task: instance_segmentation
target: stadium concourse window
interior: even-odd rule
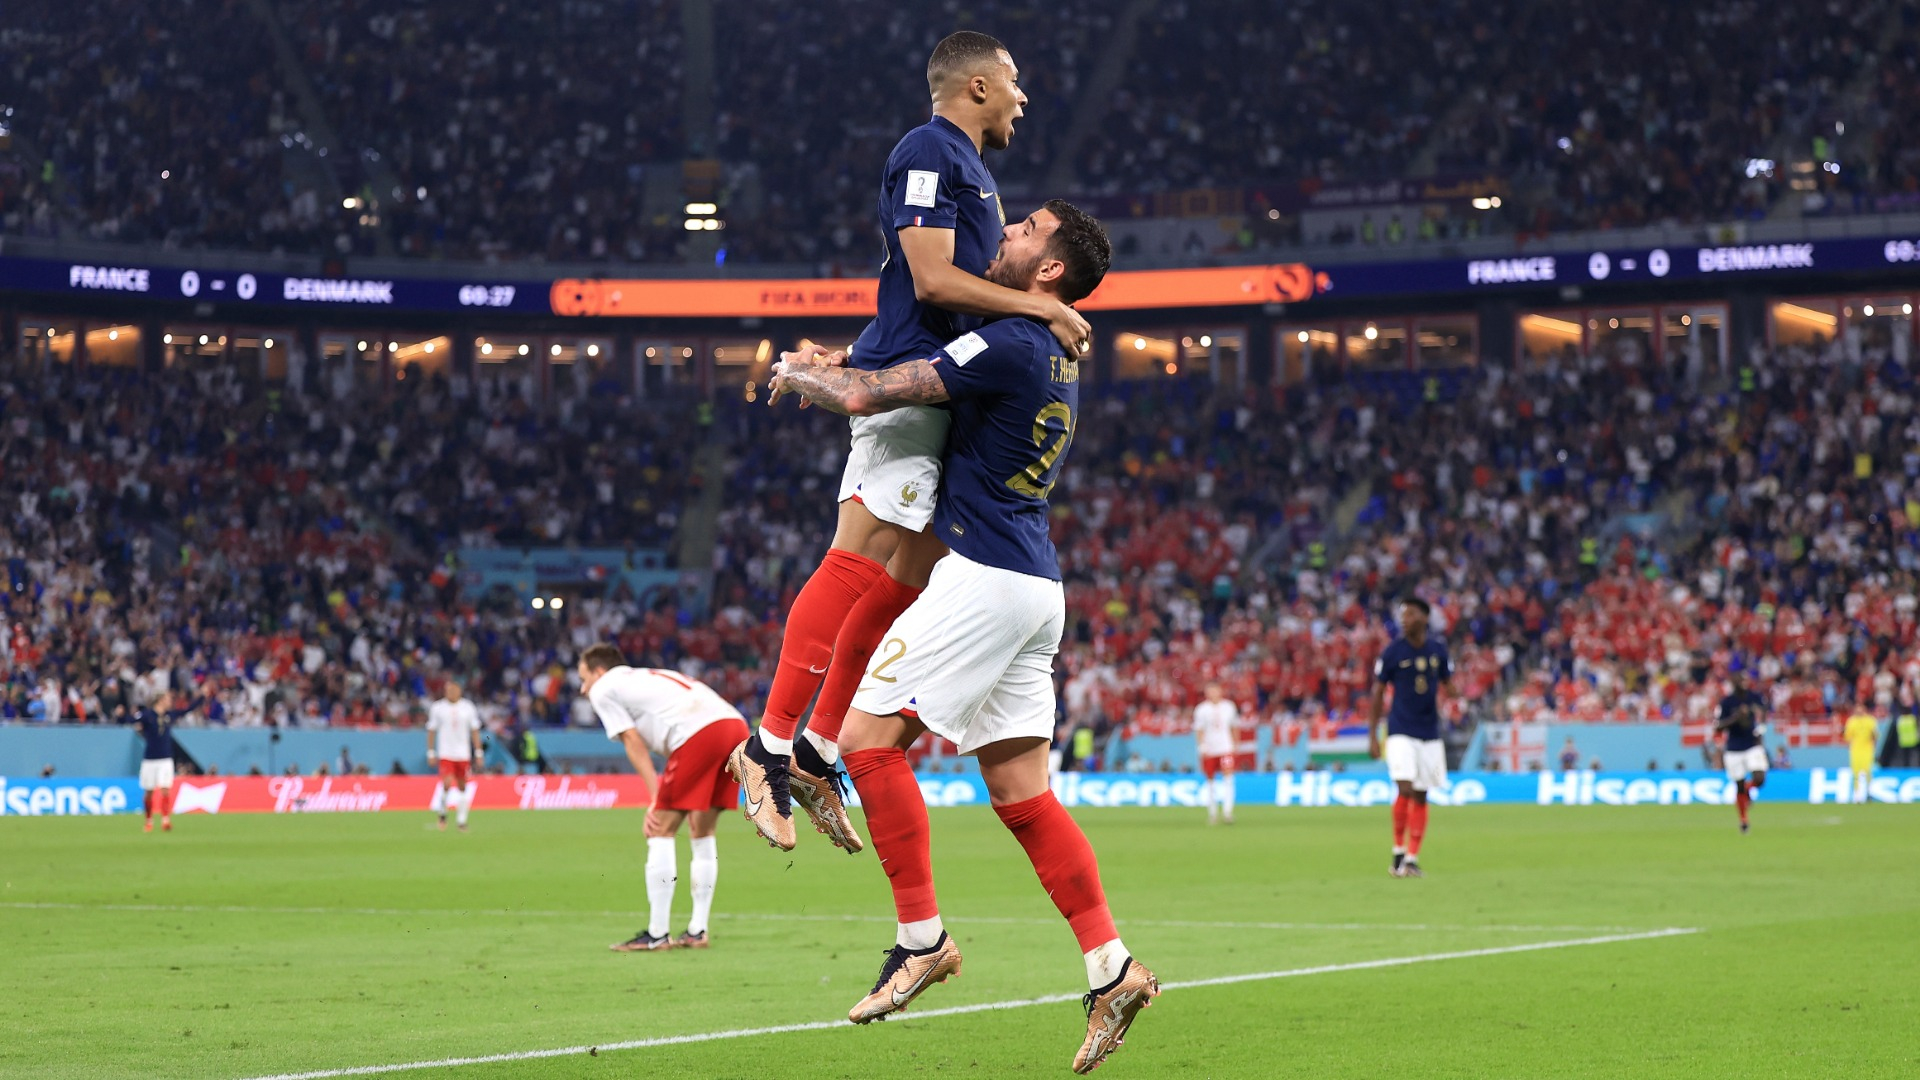
[[[1912,354],[1914,326],[1912,296],[1883,295],[1875,297],[1861,297],[1848,301],[1842,308],[1846,320],[1845,336],[1850,349],[1866,352],[1883,352],[1904,365]],[[94,339],[90,333],[89,345]]]
[[[563,340],[548,344],[550,386],[555,400],[585,401],[595,395],[622,396],[630,393],[632,384],[632,365],[618,363],[613,340],[603,338]]]
[[[1415,320],[1416,365],[1424,369],[1470,366],[1477,363],[1477,317],[1471,314],[1426,317]]]
[[[548,359],[539,355],[544,343],[536,338],[513,336],[488,336],[475,339],[473,369],[475,388],[483,405],[515,398],[533,404],[539,401],[541,365]]]
[[[203,370],[219,367],[225,363],[230,351],[230,343],[227,331],[222,327],[194,324],[176,324],[165,327],[162,336],[162,364],[171,369]]]
[[[1774,301],[1771,306],[1769,324],[1770,340],[1773,345],[1821,348],[1833,340],[1839,333],[1841,302],[1827,297]]]
[[[1112,348],[1113,352],[1112,376],[1115,380],[1132,381],[1167,377],[1180,374],[1178,336],[1157,330],[1120,333],[1113,338]]]
[[[1244,385],[1246,378],[1245,330],[1239,328],[1202,328],[1181,331],[1180,354],[1174,375],[1210,375],[1215,382],[1236,387]]]
[[[1584,314],[1576,310],[1556,310],[1528,313],[1519,317],[1516,337],[1521,353],[1522,366],[1529,367],[1553,356],[1578,354],[1585,347]]]
[[[404,337],[388,339],[391,350],[390,365],[394,378],[398,381],[428,379],[435,375],[447,375],[451,373],[452,348],[450,339],[445,336],[411,339]]]
[[[23,357],[38,365],[71,363],[79,342],[79,323],[67,320],[22,318],[20,325],[20,349]]]
[[[715,385],[722,394],[741,393],[748,402],[759,400],[764,391],[774,357],[773,341],[768,338],[752,339],[724,339],[707,342],[707,350],[713,366]]]
[[[1313,378],[1317,374],[1323,378],[1338,376],[1343,362],[1339,351],[1340,335],[1336,325],[1318,325],[1284,324],[1276,330],[1275,356],[1279,358],[1275,366],[1274,381],[1276,385],[1288,385]]]
[[[1410,361],[1408,350],[1408,330],[1405,320],[1382,319],[1342,324],[1343,336],[1350,367],[1356,370],[1387,370],[1408,368]]]
[[[1727,334],[1728,310],[1725,304],[1685,308],[1663,307],[1660,319],[1662,328],[1664,356],[1667,365],[1693,375],[1701,374],[1707,371],[1725,371],[1729,356]]]
[[[1646,309],[1620,310],[1594,310],[1588,314],[1589,349],[1631,363],[1643,362],[1655,356],[1654,335],[1655,322],[1653,312]]]
[[[695,365],[696,349],[692,342],[658,339],[648,339],[638,343],[642,363],[640,369],[645,390],[655,390],[697,382],[697,369]]]

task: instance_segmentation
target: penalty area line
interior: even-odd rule
[[[846,1020],[820,1021],[667,1036],[584,1045],[402,1063],[285,1073],[248,1078],[252,1080],[321,1080],[463,1066],[524,1061],[691,1044],[792,1033],[850,1028]],[[1513,954],[1676,937],[1701,932],[1698,927],[1675,927],[1639,932],[1416,955],[1162,983],[1162,991],[1181,990]],[[901,1013],[898,1023],[1079,1001],[1083,994],[1067,993]]]

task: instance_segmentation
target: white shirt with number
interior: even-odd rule
[[[637,730],[650,751],[664,755],[671,754],[707,725],[724,719],[745,719],[740,712],[703,683],[671,670],[618,666],[603,673],[587,696],[609,739],[619,739],[627,730]]]
[[[1230,701],[1224,699],[1218,702],[1204,701],[1194,708],[1193,728],[1199,741],[1200,753],[1206,756],[1226,756],[1234,754],[1236,749],[1235,726],[1239,717],[1237,707]]]
[[[442,699],[433,703],[428,710],[427,730],[434,734],[436,755],[440,760],[455,761],[472,761],[473,735],[480,730],[481,722],[478,711],[472,702],[464,699],[455,703]]]

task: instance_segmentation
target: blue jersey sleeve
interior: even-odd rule
[[[1382,652],[1376,662],[1375,673],[1375,682],[1379,684],[1391,684],[1393,680],[1393,665],[1397,660],[1398,641],[1389,644]]]
[[[1437,658],[1438,663],[1437,674],[1437,680],[1442,682],[1449,681],[1454,672],[1451,662],[1450,652],[1443,645],[1439,650]]]
[[[1022,327],[1022,320],[1008,319],[995,322],[958,337],[930,357],[951,401],[960,401],[999,394],[1033,376],[1035,357],[1032,335]]]
[[[896,229],[911,227],[956,228],[958,213],[953,181],[954,161],[951,149],[935,132],[914,134],[900,144],[888,161],[885,187],[891,207],[891,224]]]

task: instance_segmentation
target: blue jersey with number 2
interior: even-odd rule
[[[952,341],[930,357],[951,401],[952,420],[943,467],[941,491],[933,522],[935,534],[954,551],[977,563],[1060,581],[1058,558],[1050,537],[1049,495],[1073,437],[1077,414],[1079,363],[1060,355],[1063,349],[1043,324],[1017,317],[989,323]]]

